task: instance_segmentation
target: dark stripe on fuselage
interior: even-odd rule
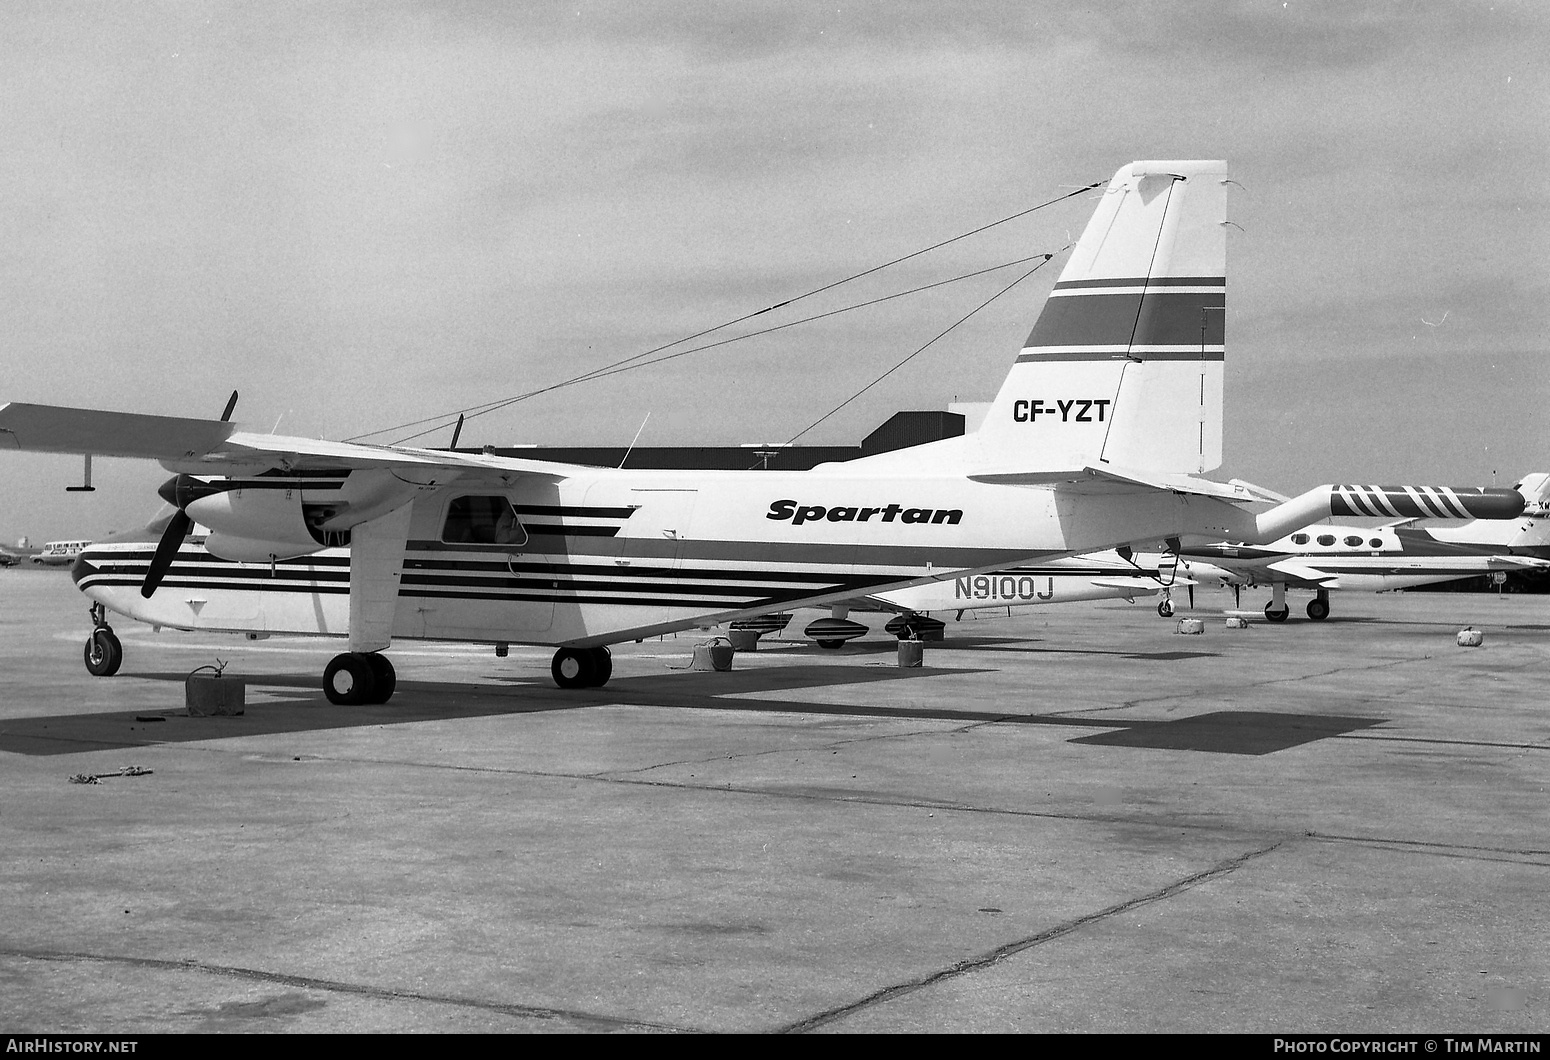
[[[1131,287],[1210,287],[1225,288],[1226,278],[1219,276],[1213,277],[1127,277],[1104,279],[1062,280],[1055,284],[1054,290]]]
[[[1017,363],[1036,361],[1052,362],[1075,361],[1115,361],[1119,360],[1221,362],[1225,359],[1223,350],[1151,351],[1138,348],[1131,348],[1124,351],[1084,352],[1053,351],[1049,352],[1024,352],[1018,356]]]
[[[1181,292],[1149,289],[1144,293],[1097,293],[1048,298],[1024,348],[1082,346],[1221,346],[1224,342],[1224,292]]]
[[[629,519],[638,508],[630,507],[512,504],[514,511],[519,515],[547,516],[560,518],[575,517],[610,519]]]

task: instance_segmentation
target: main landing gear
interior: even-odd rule
[[[90,610],[94,628],[85,645],[83,654],[86,668],[93,676],[104,677],[111,676],[119,670],[123,659],[123,651],[121,643],[112,629],[106,622],[106,612],[103,604],[95,603]]]
[[[1289,609],[1285,597],[1285,582],[1277,581],[1272,584],[1272,600],[1265,606],[1264,613],[1268,621],[1277,623],[1286,621],[1289,614]]]
[[[1165,594],[1158,604],[1156,609],[1159,616],[1166,619],[1172,617],[1175,611],[1175,608],[1170,596]]]
[[[1316,621],[1321,621],[1327,618],[1330,612],[1330,608],[1327,590],[1318,590],[1315,598],[1309,601],[1306,607],[1306,612],[1309,618]]]
[[[551,666],[551,673],[557,685],[563,689],[602,687],[607,682],[612,672],[611,653],[607,647],[600,646],[592,648],[561,648],[556,651]]]
[[[385,704],[391,697],[396,687],[396,674],[390,661],[378,652],[363,653],[344,653],[333,658],[325,669],[323,679],[324,690],[329,702],[338,705]]]

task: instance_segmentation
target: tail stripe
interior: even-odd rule
[[[1024,354],[1056,348],[1122,348],[1140,355],[1153,348],[1216,353],[1219,360],[1224,349],[1225,283],[1191,290],[1123,281],[1099,281],[1104,287],[1057,290],[1048,300],[1024,346]]]

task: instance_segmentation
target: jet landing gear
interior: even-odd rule
[[[612,671],[611,654],[606,646],[591,648],[561,648],[556,651],[551,666],[551,673],[558,687],[565,689],[600,687],[607,683]]]
[[[107,624],[105,606],[96,602],[90,610],[94,628],[85,645],[83,655],[86,668],[93,676],[102,677],[112,676],[119,670],[123,657],[122,645],[111,627]]]
[[[1316,621],[1321,621],[1327,618],[1330,612],[1330,608],[1327,590],[1318,590],[1315,598],[1309,601],[1306,607],[1306,612],[1309,618]]]
[[[341,654],[332,659],[324,671],[323,684],[328,701],[336,705],[365,705],[386,703],[396,689],[396,674],[390,661],[378,652]]]

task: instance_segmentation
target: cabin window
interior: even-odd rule
[[[1299,533],[1292,535],[1291,540],[1295,545],[1306,545],[1310,539],[1308,534],[1304,533]]]
[[[510,546],[526,545],[528,537],[509,501],[502,495],[475,495],[455,498],[449,506],[441,538],[444,542]]]
[[[1370,547],[1374,549],[1381,549],[1383,546],[1383,540],[1375,537],[1369,540]]]
[[[1317,543],[1322,546],[1331,546],[1335,543],[1335,539],[1334,535],[1324,534],[1318,536]]]
[[[1344,544],[1349,547],[1359,547],[1362,543],[1362,539],[1357,535],[1352,535],[1344,538]]]

